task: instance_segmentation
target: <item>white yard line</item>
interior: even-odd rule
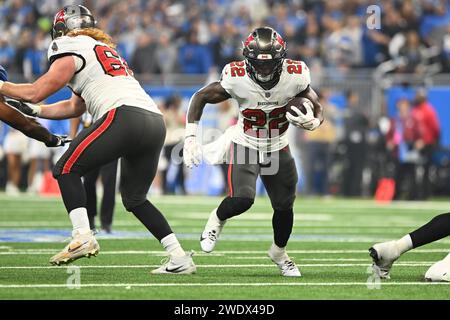
[[[271,268],[276,266],[273,264],[198,264],[195,266],[202,268]],[[109,269],[132,268],[156,268],[161,266],[159,265],[90,265],[86,266],[75,266],[81,269]],[[366,267],[371,266],[368,260],[366,263],[348,263],[326,264],[307,264],[299,263],[298,265],[302,267]],[[0,266],[0,270],[11,270],[44,269],[58,269],[70,267],[74,267],[74,265],[70,266],[64,266],[60,267],[56,266]],[[415,262],[401,263],[396,263],[396,267],[411,267],[428,266],[434,262],[428,261],[419,261]]]
[[[301,247],[303,243],[311,242],[318,243],[358,243],[356,244],[367,243],[367,247],[376,242],[381,242],[390,240],[394,237],[388,234],[378,234],[371,236],[360,236],[353,234],[328,234],[324,233],[305,233],[291,237],[290,243],[295,243],[295,246]],[[70,236],[67,232],[67,235],[44,235],[37,234],[28,238],[26,234],[21,234],[17,235],[17,240],[13,240],[12,236],[4,235],[9,241],[0,241],[0,243],[23,242],[21,236],[28,240],[24,242],[45,243],[61,243]],[[272,241],[272,237],[271,233],[263,234],[236,233],[232,234],[223,234],[221,238],[223,241],[242,242],[248,243],[266,241]],[[130,240],[142,240],[152,238],[146,231],[138,232],[125,232],[122,234],[118,233],[116,236],[112,235],[98,235],[99,240],[117,241]],[[177,232],[178,238],[182,240],[198,241],[198,233],[183,233]],[[450,245],[450,239],[442,239],[437,243]]]
[[[450,207],[450,202],[446,201],[395,201],[389,204],[379,204],[374,201],[369,199],[365,200],[317,199],[305,198],[299,197],[295,202],[304,207],[308,207],[324,205],[331,205],[335,208],[343,209],[347,208],[352,209],[362,209],[371,208],[391,210],[400,209],[431,210],[448,210]],[[162,204],[179,205],[183,206],[190,205],[200,205],[205,206],[216,205],[223,199],[220,197],[196,196],[163,196],[159,197],[152,197],[152,201],[157,205]],[[6,202],[15,202],[19,201],[24,204],[36,202],[43,203],[56,203],[60,201],[60,197],[51,197],[47,198],[43,197],[26,196],[16,197],[10,197],[0,193],[0,200]],[[271,204],[267,201],[267,197],[257,197],[255,205]],[[117,201],[120,202],[120,197],[117,197]]]
[[[316,221],[320,222],[329,221],[333,220],[333,215],[325,213],[305,213],[299,212],[295,219],[299,224],[303,221]],[[183,213],[172,213],[167,215],[168,219],[180,219],[187,220],[194,219],[198,220],[207,221],[209,213],[203,212],[185,212]],[[234,220],[239,221],[253,221],[257,220],[261,221],[264,220],[271,221],[273,214],[272,212],[249,212],[248,214],[240,216]]]
[[[279,282],[271,283],[95,283],[79,284],[80,288],[111,287],[116,287],[128,289],[135,287],[207,287],[205,286],[214,287],[262,287],[285,286],[365,286],[369,286],[372,284],[365,282],[289,282],[283,283]],[[31,284],[21,285],[17,284],[5,285],[0,284],[0,288],[8,289],[39,288],[68,288],[68,284]],[[446,285],[450,285],[449,283],[435,282],[384,282],[379,285],[382,286],[425,286]]]
[[[302,206],[314,207],[327,205],[331,205],[336,208],[352,208],[363,209],[367,208],[394,209],[421,209],[425,210],[430,209],[448,210],[450,207],[450,201],[397,201],[387,204],[381,204],[369,199],[354,200],[340,199],[334,199],[308,198],[298,197],[296,203],[304,205]],[[186,205],[215,205],[222,201],[222,197],[196,196],[164,196],[156,197],[156,196],[151,198],[155,204]],[[45,203],[60,203],[60,197],[40,197],[34,196],[10,197],[0,192],[0,200],[4,201],[30,203],[36,202]],[[270,204],[267,200],[267,197],[258,197],[255,202],[255,206],[259,205]],[[120,197],[117,197],[117,202],[121,202]]]
[[[369,260],[367,259],[345,258],[309,258],[297,257],[296,260],[297,264],[301,264],[303,262],[309,262],[313,261],[324,262],[366,262]],[[269,258],[266,256],[228,256],[227,259],[234,260],[266,260]],[[430,261],[417,261],[413,260],[411,261],[404,261],[404,263],[433,263],[437,261],[428,262]]]
[[[325,229],[343,228],[380,229],[403,228],[414,228],[418,225],[410,224],[399,224],[399,223],[387,225],[364,224],[360,223],[356,224],[319,224],[312,222],[304,223],[306,222],[299,220],[301,221],[296,221],[295,227],[300,228]],[[71,227],[69,221],[63,222],[45,220],[33,221],[14,221],[10,220],[8,221],[0,221],[0,227],[57,227],[67,228]],[[227,228],[266,227],[270,229],[272,226],[269,218],[265,221],[254,221],[249,218],[248,220],[242,219],[228,222]],[[184,221],[172,221],[170,225],[179,226],[184,226],[193,228],[198,226],[203,227],[203,225],[195,221],[189,222],[189,217],[185,216]],[[130,221],[126,221],[114,220],[114,227],[140,227],[139,222],[134,220]]]
[[[288,254],[360,254],[368,254],[368,250],[288,250]],[[110,251],[106,250],[100,252],[100,254],[107,255],[118,255],[122,254],[127,255],[165,255],[164,251],[131,250],[114,250]],[[40,255],[53,253],[59,249],[18,249],[16,250],[0,252],[0,255],[25,255],[29,254],[34,255]],[[199,252],[194,255],[219,256],[230,254],[260,254],[267,255],[267,250],[225,250],[223,251],[215,251],[214,253],[206,254]],[[450,248],[444,248],[442,249],[419,249],[410,251],[408,254],[421,253],[449,253]]]
[[[445,201],[395,201],[389,204],[379,204],[372,200],[337,200],[333,199],[327,200],[321,199],[317,199],[313,202],[307,198],[303,201],[300,196],[296,201],[297,204],[306,208],[314,206],[315,207],[323,205],[331,205],[337,209],[375,209],[398,210],[412,209],[417,210],[448,210],[450,207],[450,203]],[[222,200],[220,198],[202,197],[162,197],[156,198],[152,201],[156,204],[195,205],[205,205],[216,204]],[[254,205],[261,205],[266,204],[271,205],[267,202],[260,201],[263,199],[257,198]]]

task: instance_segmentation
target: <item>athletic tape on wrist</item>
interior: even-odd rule
[[[188,123],[186,124],[185,133],[185,137],[196,136],[197,134],[198,124],[196,123]]]

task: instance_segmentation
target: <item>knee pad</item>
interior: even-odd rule
[[[225,220],[234,216],[241,214],[251,208],[254,202],[254,198],[232,197],[226,197],[219,206],[217,213],[220,220]]]
[[[73,168],[68,172],[63,173],[64,169],[64,164],[60,164],[59,162],[53,167],[52,171],[52,174],[55,179],[58,179],[58,177],[62,176],[62,175],[74,173],[79,175],[80,176],[84,176],[84,173],[80,172],[80,170],[73,169]]]
[[[244,186],[239,186],[235,192],[234,191],[232,199],[251,199],[253,200],[255,196],[255,191],[256,193],[255,187],[251,186],[247,186],[243,185]]]
[[[147,199],[145,196],[139,197],[141,196],[129,196],[122,194],[122,202],[125,208],[128,212],[132,212],[133,209],[141,205],[148,200]]]

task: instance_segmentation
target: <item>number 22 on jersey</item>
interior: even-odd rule
[[[240,77],[245,76],[245,65],[244,61],[237,61],[239,62],[234,62],[230,64],[231,76],[234,77]]]
[[[260,109],[246,109],[241,112],[244,117],[244,130],[246,134],[258,138],[272,138],[284,133],[287,129],[289,125],[286,118],[286,107],[285,106],[274,109],[268,113]]]

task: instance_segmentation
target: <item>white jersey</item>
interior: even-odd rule
[[[48,58],[51,63],[58,58],[64,56],[71,55],[75,57],[76,67],[76,72],[68,85],[75,94],[82,97],[86,104],[87,110],[92,116],[94,121],[96,121],[109,111],[123,105],[138,107],[157,113],[161,114],[155,103],[140,85],[133,75],[126,62],[118,55],[116,51],[105,44],[87,36],[79,35],[74,37],[64,36],[53,40],[48,51]]]
[[[234,62],[227,65],[223,68],[220,84],[238,103],[240,111],[237,125],[231,137],[232,141],[249,148],[265,152],[275,152],[287,146],[288,142],[286,132],[289,124],[286,118],[286,104],[293,98],[307,88],[310,83],[310,72],[304,62],[296,61],[285,59],[282,66],[282,70],[279,81],[273,88],[266,90],[253,81],[247,74],[244,61]]]

